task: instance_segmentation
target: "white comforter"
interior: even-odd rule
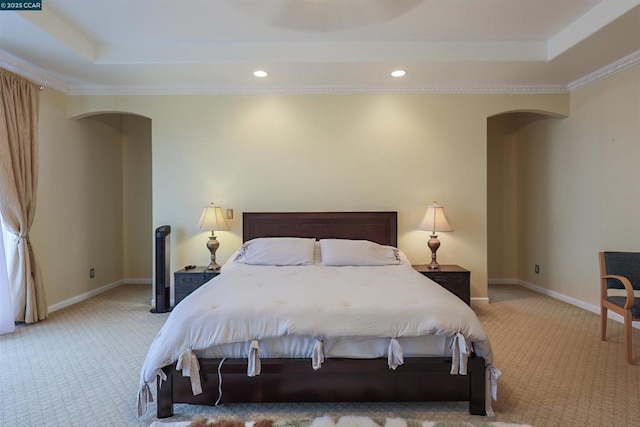
[[[176,362],[186,350],[201,350],[215,345],[241,342],[254,343],[262,339],[292,335],[312,336],[319,339],[333,337],[353,337],[388,338],[393,342],[395,338],[428,335],[463,336],[467,346],[472,345],[475,352],[491,364],[493,356],[488,337],[473,310],[457,297],[405,264],[373,267],[281,266],[254,266],[242,264],[231,264],[224,267],[221,274],[194,292],[175,307],[151,345],[141,370],[141,390],[159,376],[163,376],[161,368]]]

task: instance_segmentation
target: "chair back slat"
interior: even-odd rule
[[[612,275],[620,275],[629,279],[632,285],[635,290],[640,290],[640,253],[636,252],[604,252],[604,256],[605,274]],[[612,279],[607,279],[607,288],[612,289],[624,289],[624,287],[618,280]]]

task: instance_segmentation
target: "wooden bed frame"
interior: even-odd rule
[[[472,355],[468,362],[468,375],[450,375],[451,357],[425,357],[405,358],[404,363],[395,370],[389,369],[386,358],[370,359],[326,359],[320,370],[314,371],[308,359],[261,359],[261,375],[254,377],[247,377],[247,359],[226,359],[221,368],[223,394],[219,403],[262,402],[321,402],[468,401],[470,414],[485,415],[485,362],[483,358]],[[306,212],[302,213],[243,213],[243,241],[261,237],[301,237],[367,239],[381,244],[397,246],[397,212]],[[163,368],[168,380],[158,384],[157,401],[157,418],[172,417],[174,403],[213,405],[219,400],[218,382],[220,359],[199,359],[203,393],[196,396],[192,394],[190,380],[175,369],[175,363]]]

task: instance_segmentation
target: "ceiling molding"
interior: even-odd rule
[[[51,77],[49,73],[37,69],[31,65],[1,50],[0,51],[0,66],[12,72],[43,86],[52,88],[66,94],[70,94],[71,88],[57,79]]]
[[[258,88],[250,87],[219,87],[205,86],[199,87],[187,86],[139,87],[125,86],[91,87],[75,88],[67,94],[72,95],[139,95],[143,96],[160,95],[268,95],[311,95],[316,94],[320,95],[343,94],[456,94],[460,95],[469,94],[479,95],[494,94],[565,94],[570,92],[566,86],[538,86],[495,85],[491,86],[465,87],[443,86],[427,86],[398,88],[394,87],[352,86],[319,86]]]
[[[625,70],[636,66],[640,64],[640,50],[639,50],[606,66],[570,83],[568,86],[569,91],[573,92],[591,85],[599,81]]]

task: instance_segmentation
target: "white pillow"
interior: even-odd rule
[[[330,239],[320,239],[321,259],[321,265],[328,266],[374,266],[400,264],[400,258],[398,249],[394,247],[381,245],[370,241],[364,240]]]
[[[272,238],[258,238],[250,240],[244,243],[240,249],[235,261],[241,263],[255,265],[272,265],[276,266],[299,265],[308,265],[314,263],[314,259],[315,239],[311,238],[276,237]]]

